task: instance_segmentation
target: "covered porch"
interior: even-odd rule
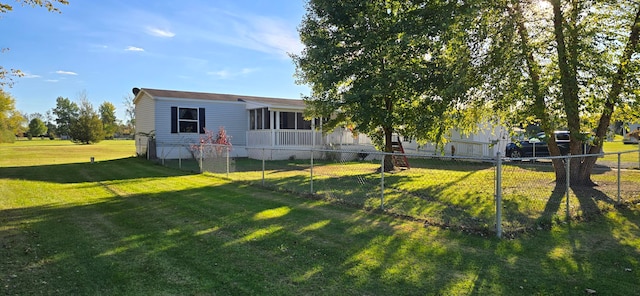
[[[372,143],[366,136],[362,135],[355,136],[347,129],[336,129],[332,133],[324,135],[322,129],[322,119],[318,118],[311,120],[306,120],[303,115],[304,109],[304,102],[299,100],[280,100],[277,105],[271,102],[249,101],[245,101],[248,114],[247,130],[246,137],[246,144],[248,148],[255,147],[286,147],[290,148],[295,147],[320,147],[331,144],[334,145],[367,145]]]

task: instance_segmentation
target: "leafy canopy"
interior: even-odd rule
[[[104,135],[103,124],[97,112],[93,108],[92,104],[86,99],[82,99],[80,102],[78,118],[72,121],[70,128],[70,136],[72,140],[77,143],[88,144],[97,143],[104,139]]]
[[[23,132],[23,128],[22,125],[25,120],[21,113],[15,109],[15,100],[7,93],[0,89],[0,143],[10,143],[14,142],[17,135]]]
[[[102,122],[105,135],[105,138],[109,139],[113,137],[118,128],[117,119],[115,113],[116,108],[112,103],[104,101],[99,107],[100,118]]]
[[[450,87],[451,82],[469,79],[463,67],[456,68],[456,64],[465,63],[468,59],[457,59],[451,55],[445,36],[459,9],[458,3],[443,1],[400,1],[380,0],[370,1],[348,0],[344,1],[312,0],[307,3],[307,12],[298,30],[305,48],[301,54],[292,56],[297,68],[296,74],[299,83],[309,84],[312,90],[311,96],[305,98],[308,107],[306,111],[306,117],[324,117],[327,121],[323,129],[328,130],[347,123],[357,132],[363,132],[384,143],[386,151],[391,151],[391,134],[397,131],[421,141],[442,141],[443,118],[448,112],[466,93],[465,87]]]
[[[57,132],[60,135],[70,135],[70,127],[73,121],[78,117],[80,109],[76,103],[67,98],[59,97],[56,100],[56,107],[51,112],[56,116]]]
[[[29,140],[30,138],[35,136],[36,137],[43,135],[47,133],[47,127],[43,121],[39,118],[33,118],[29,123],[28,128]]]

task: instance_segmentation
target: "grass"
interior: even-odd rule
[[[380,208],[382,202],[387,213],[411,217],[432,224],[469,230],[488,234],[495,230],[495,168],[493,164],[420,158],[409,159],[412,169],[385,174],[384,185],[384,201],[381,200],[381,175],[376,171],[379,167],[378,161],[333,162],[316,160],[313,169],[313,193],[327,199],[367,209]],[[503,229],[511,235],[540,227],[548,228],[554,223],[565,223],[567,214],[573,219],[582,220],[605,211],[613,211],[618,202],[617,196],[617,171],[600,164],[592,178],[600,186],[593,188],[573,188],[570,194],[569,206],[566,205],[564,187],[556,188],[554,172],[549,162],[532,164],[528,163],[504,163],[503,168]],[[311,169],[309,160],[265,161],[265,174],[262,173],[262,160],[236,159],[233,173],[219,175],[233,180],[262,185],[284,191],[306,194],[311,192]],[[620,203],[634,203],[640,201],[640,170],[625,170],[621,172],[621,187]]]
[[[221,295],[565,295],[585,294],[585,289],[594,289],[600,294],[633,295],[640,290],[640,209],[637,205],[610,211],[587,222],[562,224],[509,240],[467,234],[332,204],[236,183],[208,174],[196,174],[166,168],[132,157],[133,142],[106,142],[93,146],[62,145],[41,152],[52,156],[27,166],[23,162],[34,161],[21,147],[23,143],[0,145],[1,156],[13,159],[13,163],[3,160],[0,169],[0,293],[14,295],[54,294],[59,295],[113,294],[124,295],[208,294]],[[85,156],[63,155],[80,147],[99,161],[91,165]],[[459,172],[462,178],[469,172]]]
[[[62,164],[88,162],[92,156],[96,161],[100,161],[132,156],[135,156],[135,144],[133,140],[120,140],[102,141],[97,144],[91,145],[85,145],[75,144],[67,140],[54,140],[34,138],[33,140],[20,140],[14,143],[8,144],[0,144],[0,167],[15,166],[29,166],[43,164]]]

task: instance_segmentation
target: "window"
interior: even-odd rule
[[[570,136],[569,133],[556,133],[556,140],[564,140],[568,141],[570,140]]]
[[[280,129],[288,129],[307,130],[311,130],[311,120],[304,120],[303,113],[299,112],[280,112]]]
[[[198,110],[194,108],[179,108],[179,133],[198,133]]]
[[[171,133],[204,133],[205,125],[205,112],[204,108],[191,108],[171,107]]]
[[[266,108],[259,109],[249,110],[249,126],[250,130],[271,129],[270,115],[270,111]]]
[[[296,113],[297,117],[297,129],[300,130],[311,130],[311,121],[309,120],[304,120],[304,118],[303,113]]]
[[[280,129],[295,129],[296,127],[295,123],[296,117],[296,113],[294,112],[280,112]]]

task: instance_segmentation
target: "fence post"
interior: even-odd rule
[[[182,169],[182,146],[180,146],[178,150],[179,152],[179,169]]]
[[[380,209],[383,210],[384,210],[384,188],[385,190],[384,181],[385,162],[386,154],[384,153],[382,154],[381,167],[381,198]]]
[[[502,187],[501,189],[502,183],[502,157],[500,151],[496,155],[497,159],[496,164],[496,182],[495,186],[496,210],[496,233],[498,238],[502,238],[502,227],[501,223],[502,217]]]
[[[569,201],[570,195],[570,169],[571,157],[571,153],[568,153],[567,158],[567,160],[565,164],[566,176],[566,218],[568,222],[570,219],[570,211],[569,207],[570,205]]]
[[[620,204],[621,202],[621,152],[617,153],[617,203]]]
[[[199,147],[200,149],[199,148],[200,156],[199,154],[200,158],[199,161],[200,173],[204,172],[203,171],[203,149],[202,142]]]
[[[310,162],[310,194],[313,194],[314,192],[313,184],[314,170],[313,172],[314,166],[314,150],[312,147],[311,151]]]
[[[264,188],[265,184],[265,149],[263,146],[262,151],[262,185]]]
[[[164,148],[164,143],[161,150],[162,156],[162,164],[164,167],[165,163],[165,159]]]
[[[230,167],[230,150],[229,146],[226,146],[226,175],[227,179],[229,177]]]

